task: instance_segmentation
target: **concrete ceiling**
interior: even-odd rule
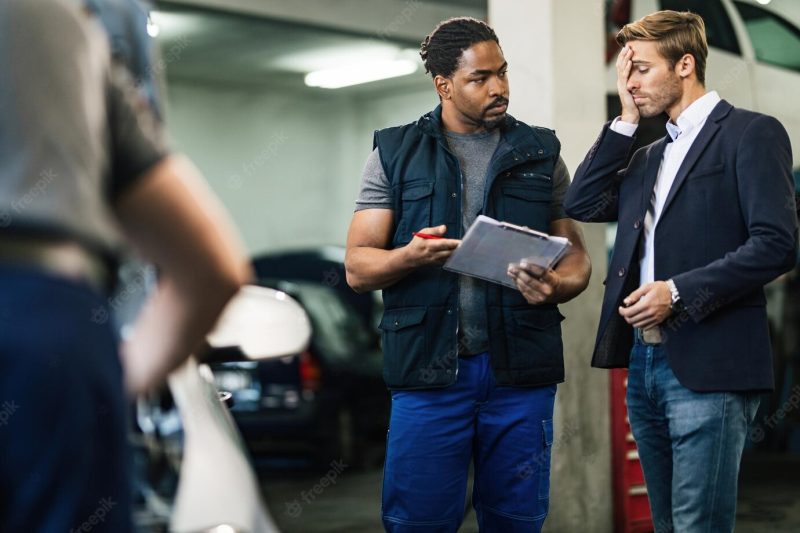
[[[161,30],[158,39],[168,78],[227,84],[254,84],[306,91],[303,76],[332,54],[358,61],[373,54],[384,55],[404,52],[418,60],[416,53],[420,41],[438,21],[451,16],[467,15],[485,18],[487,0],[438,0],[434,2],[417,0],[299,0],[290,2],[265,0],[175,0],[157,3],[154,19]],[[353,92],[399,90],[430,83],[421,66],[417,73],[400,78],[375,82],[338,90]]]

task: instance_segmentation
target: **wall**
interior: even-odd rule
[[[513,0],[489,0],[489,20],[499,36],[509,63],[511,97],[510,112],[519,118],[555,129],[562,144],[562,156],[572,174],[598,135],[605,120],[603,53],[603,0],[533,0],[524,3]],[[556,431],[554,440],[551,472],[550,513],[544,527],[544,532],[610,533],[613,529],[608,371],[589,368],[601,306],[606,265],[605,224],[590,224],[582,226],[593,267],[592,278],[588,289],[576,299],[560,308],[566,319],[562,325],[566,379],[559,387],[554,417]]]
[[[374,96],[333,91],[289,91],[260,86],[248,86],[199,84],[191,80],[170,80],[168,91],[170,104],[168,119],[175,146],[195,162],[233,216],[251,253],[324,244],[344,244],[360,182],[361,169],[372,147],[373,129],[412,121],[435,104],[435,96],[423,83],[419,90],[405,90],[398,94],[390,92]]]

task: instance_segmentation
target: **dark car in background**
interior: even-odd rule
[[[367,327],[378,333],[377,327],[383,310],[382,301],[376,291],[358,294],[347,285],[344,263],[345,249],[337,246],[323,246],[315,248],[264,254],[254,258],[252,263],[258,279],[267,278],[289,280],[302,280],[320,284],[332,288],[351,306]]]
[[[262,362],[217,363],[212,366],[217,387],[232,394],[231,411],[256,462],[268,462],[288,457],[309,460],[320,467],[338,459],[351,466],[364,466],[380,460],[388,424],[390,397],[382,378],[382,358],[377,331],[373,326],[374,295],[357,295],[345,284],[342,260],[320,258],[319,252],[294,252],[292,259],[286,254],[260,257],[254,261],[259,284],[285,292],[299,302],[307,312],[312,324],[312,337],[309,349],[293,356]],[[297,268],[292,267],[292,260],[298,261]]]

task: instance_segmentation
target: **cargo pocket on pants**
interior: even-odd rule
[[[553,419],[542,420],[542,436],[543,440],[542,445],[543,446],[541,454],[542,459],[541,464],[541,469],[539,475],[539,487],[538,494],[539,500],[549,500],[550,482],[551,457],[553,440]]]

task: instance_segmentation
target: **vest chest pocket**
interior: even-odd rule
[[[412,233],[431,226],[431,218],[434,186],[434,182],[411,182],[405,184],[399,192],[400,198],[400,211],[395,238],[395,242],[402,244],[410,241],[413,237]]]
[[[552,195],[552,183],[541,178],[532,183],[523,184],[518,182],[513,184],[509,184],[501,186],[502,196],[502,207],[501,220],[515,224],[525,226],[540,231],[549,232],[549,214]]]

